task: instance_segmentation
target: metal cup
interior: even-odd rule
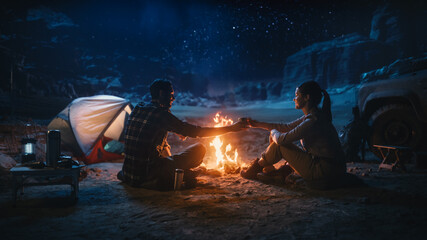
[[[174,190],[180,190],[182,186],[183,178],[184,174],[184,170],[182,169],[176,169],[175,171],[174,186]]]

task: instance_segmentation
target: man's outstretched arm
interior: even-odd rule
[[[228,126],[215,128],[213,127],[201,127],[187,123],[187,122],[182,121],[169,112],[165,123],[168,127],[167,126],[167,130],[178,134],[183,136],[194,137],[208,137],[220,135],[231,132],[236,132],[245,129],[249,127],[246,121],[239,121],[232,125]]]
[[[213,136],[220,135],[231,132],[237,132],[248,128],[247,122],[239,121],[229,126],[215,128],[207,127],[202,127],[200,128],[198,136],[201,137],[209,137]]]

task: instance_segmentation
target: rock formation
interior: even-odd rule
[[[414,57],[421,56],[427,49],[427,25],[423,23],[427,22],[427,15],[419,12],[422,11],[422,2],[418,1],[408,3],[392,2],[387,2],[379,6],[377,10],[373,13],[370,36],[368,37],[356,33],[350,34],[325,42],[316,43],[288,57],[284,69],[284,75],[283,79],[285,84],[295,83],[295,84],[310,80],[316,80],[323,88],[338,87],[348,84],[356,84],[360,82],[360,75],[389,64],[401,58]]]

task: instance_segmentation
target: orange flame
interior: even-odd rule
[[[232,173],[237,172],[240,168],[240,164],[238,160],[238,152],[236,148],[233,153],[231,144],[226,145],[225,152],[222,147],[223,146],[223,142],[219,136],[216,136],[210,144],[211,147],[212,145],[215,149],[216,165],[215,167],[219,170],[226,173]],[[228,116],[222,117],[218,111],[213,119],[215,123],[216,123],[214,127],[221,127],[233,124],[233,120],[226,117]]]

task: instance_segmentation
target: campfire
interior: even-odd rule
[[[220,136],[216,136],[210,143],[210,144],[215,150],[214,163],[212,163],[207,167],[215,169],[223,173],[229,174],[232,173],[237,173],[240,171],[241,163],[238,157],[238,153],[237,148],[233,148],[233,146],[229,143],[224,148],[224,143]],[[214,127],[221,127],[233,124],[233,120],[224,115],[224,117],[220,115],[220,112],[218,112],[213,119],[215,123]]]

